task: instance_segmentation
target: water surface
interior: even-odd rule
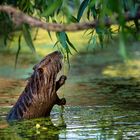
[[[95,52],[96,56],[92,53],[87,52],[83,52],[71,58],[71,70],[67,73],[68,79],[65,86],[64,85],[58,93],[60,97],[64,96],[67,100],[67,105],[63,108],[56,106],[52,110],[50,118],[43,118],[24,121],[14,123],[10,125],[4,120],[8,112],[17,99],[24,87],[26,83],[26,79],[31,71],[34,61],[28,65],[27,64],[20,67],[15,72],[12,66],[8,65],[4,66],[1,61],[0,74],[0,139],[5,140],[17,140],[26,139],[24,140],[33,139],[39,140],[42,139],[47,139],[60,140],[64,139],[73,140],[116,140],[136,140],[140,139],[140,72],[139,74],[140,66],[140,60],[139,53],[134,48],[132,56],[135,58],[128,62],[124,63],[121,59],[118,54],[112,53],[116,51],[114,47],[113,49],[100,52]],[[63,69],[61,74],[65,73]]]

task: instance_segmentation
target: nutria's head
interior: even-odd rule
[[[63,56],[62,55],[59,51],[55,51],[55,52],[49,54],[45,57],[37,64],[33,67],[34,72],[31,77],[30,82],[33,83],[34,83],[35,87],[39,87],[36,89],[41,90],[41,88],[43,88],[47,85],[49,86],[54,84],[56,81],[57,75],[60,70],[61,70],[62,66],[62,60]],[[34,87],[33,88],[34,90]]]
[[[37,64],[33,67],[34,71],[39,71],[43,73],[48,75],[49,74],[53,73],[57,73],[61,70],[62,66],[62,60],[63,56],[62,55],[59,51],[55,51],[55,52],[49,54],[44,58]]]

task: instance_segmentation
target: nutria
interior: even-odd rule
[[[29,79],[29,80],[24,90],[13,107],[12,108],[7,116],[7,120],[10,121],[16,120],[27,119],[42,117],[46,117],[50,115],[51,110],[55,104],[60,105],[64,105],[67,103],[66,102],[65,98],[59,99],[59,98],[56,92],[65,82],[66,78],[67,77],[63,75],[58,79],[60,80],[56,81],[57,75],[60,70],[61,70],[62,66],[62,58],[63,58],[61,53],[57,51],[54,52],[48,55],[37,64],[33,67],[33,73]]]

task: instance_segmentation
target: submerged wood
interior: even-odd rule
[[[29,80],[24,90],[20,96],[16,103],[12,108],[7,116],[7,121],[36,118],[41,117],[45,117],[49,116],[52,108],[55,104],[60,105],[64,105],[67,103],[66,102],[65,98],[59,99],[59,98],[56,92],[65,82],[66,78],[66,76],[62,75],[58,81],[56,81],[57,75],[60,70],[61,70],[62,66],[62,58],[63,58],[61,53],[57,51],[54,52],[48,55],[43,59],[42,59],[40,63],[36,64],[33,68],[34,71]]]

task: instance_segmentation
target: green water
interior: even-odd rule
[[[61,140],[65,139],[72,140],[139,140],[140,138],[140,72],[139,74],[140,66],[140,54],[138,51],[137,47],[130,48],[130,56],[134,58],[129,61],[124,63],[116,51],[118,49],[112,48],[106,48],[105,50],[101,50],[94,53],[84,51],[79,54],[75,55],[71,58],[71,68],[69,72],[63,69],[60,75],[66,73],[68,77],[66,84],[62,87],[58,94],[61,97],[65,97],[67,101],[67,105],[63,108],[56,106],[52,110],[50,118],[43,118],[23,121],[14,123],[10,125],[4,120],[8,112],[11,107],[16,101],[19,95],[23,89],[25,85],[25,80],[32,71],[31,68],[37,61],[33,62],[29,62],[29,65],[25,64],[20,67],[15,71],[13,67],[10,64],[4,65],[1,60],[0,75],[0,140],[19,140],[26,139],[24,140],[32,139],[38,140],[42,139],[46,140],[50,139],[55,140]]]
[[[0,129],[0,138],[4,140],[10,139],[14,140],[15,139],[22,139],[20,138],[29,139],[77,139],[82,140],[80,139],[111,140],[118,140],[125,139],[136,140],[140,138],[140,123],[139,121],[140,115],[138,110],[125,110],[122,108],[112,106],[66,106],[64,111],[63,114],[63,118],[61,118],[60,110],[55,108],[52,112],[51,116],[51,120],[45,119],[36,119],[28,121],[20,122],[2,129]],[[39,124],[39,128],[38,128],[36,124]]]

